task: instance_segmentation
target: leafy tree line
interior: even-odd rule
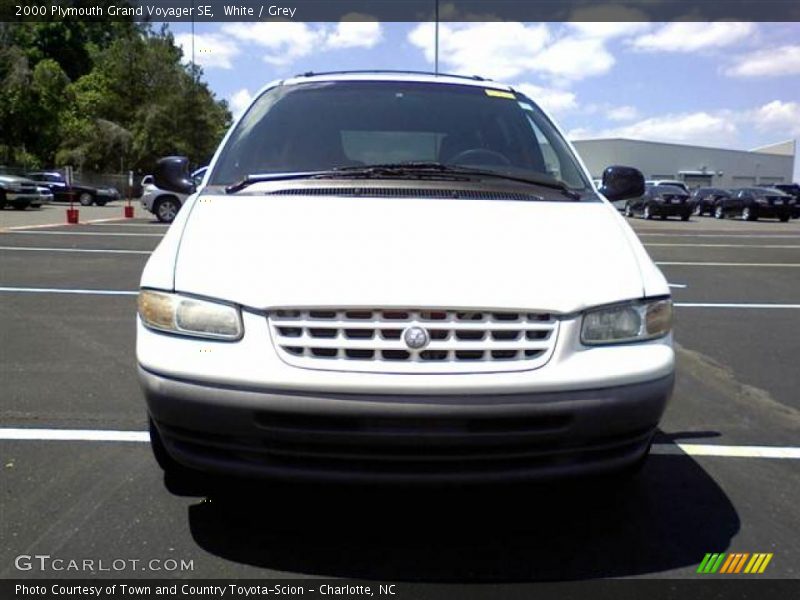
[[[69,165],[98,172],[149,171],[158,157],[171,154],[187,155],[194,165],[206,164],[232,120],[226,101],[217,99],[201,79],[202,73],[198,67],[182,63],[182,54],[166,26],[156,32],[150,25],[130,22],[93,22],[68,19],[50,23],[0,23],[0,164],[28,169]]]

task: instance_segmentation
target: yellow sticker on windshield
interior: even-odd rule
[[[515,95],[513,93],[505,91],[493,89],[485,89],[485,93],[489,96],[510,99],[515,99]]]

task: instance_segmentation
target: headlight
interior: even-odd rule
[[[183,335],[224,340],[238,340],[242,335],[243,329],[240,312],[237,308],[231,305],[192,297],[151,290],[141,290],[138,297],[138,313],[143,323],[150,329]]]
[[[672,321],[672,303],[670,298],[662,298],[655,300],[642,300],[588,311],[584,313],[581,334],[582,343],[588,345],[597,345],[644,341],[665,336],[671,331]]]

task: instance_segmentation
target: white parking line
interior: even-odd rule
[[[0,440],[23,440],[46,441],[109,441],[132,442],[149,442],[149,432],[145,431],[94,430],[66,429],[6,428],[0,428]]]
[[[779,238],[800,239],[800,235],[796,234],[789,234],[785,235],[779,234],[738,234],[688,233],[652,233],[636,232],[639,237],[694,237],[731,238],[754,239],[765,238],[770,239]]]
[[[671,288],[685,289],[689,286],[685,284],[680,284],[668,283],[668,286]]]
[[[800,447],[746,446],[715,445],[707,444],[691,444],[677,443],[675,444],[654,444],[651,450],[652,454],[680,454],[684,453],[693,456],[733,457],[746,458],[800,459]]]
[[[698,303],[676,302],[672,306],[687,308],[724,308],[747,309],[796,309],[800,308],[800,304],[787,304],[765,303],[760,304],[756,303]]]
[[[0,428],[0,440],[31,441],[89,441],[132,442],[147,443],[150,439],[148,431],[112,430],[59,429],[19,428]],[[709,444],[655,443],[651,450],[652,454],[728,457],[785,459],[800,459],[800,447],[746,446],[716,445]]]
[[[170,226],[166,223],[159,223],[154,223],[91,223],[91,224],[102,227],[150,227],[166,229]]]
[[[784,267],[793,268],[800,267],[800,263],[740,263],[718,262],[692,262],[658,261],[654,264],[661,266],[705,266],[728,267]]]
[[[13,230],[6,233],[28,235],[44,235],[89,236],[102,236],[106,237],[110,236],[123,237],[163,237],[163,233],[140,233],[118,232],[88,232],[82,231],[78,232],[62,231],[33,231]]]
[[[800,245],[773,245],[751,244],[699,244],[687,243],[643,243],[647,247],[686,247],[709,248],[738,248],[773,249],[800,249]]]
[[[25,230],[30,229],[50,228],[54,227],[71,226],[73,225],[68,225],[62,221],[57,223],[50,223],[31,225],[23,225],[0,228],[0,232],[8,232]],[[113,218],[97,219],[85,221],[81,221],[77,224],[79,225],[104,224],[116,221],[123,221],[127,219],[124,217]]]
[[[118,295],[123,296],[138,295],[139,291],[111,290],[75,289],[49,288],[8,287],[0,287],[0,292],[21,293],[39,293],[62,294],[91,295],[107,295],[111,296]]]
[[[113,249],[88,249],[66,248],[29,247],[4,246],[0,246],[0,250],[11,251],[40,251],[55,252],[100,253],[123,254],[137,254],[148,255],[153,252],[149,251]]]

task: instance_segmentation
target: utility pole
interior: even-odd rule
[[[435,0],[435,52],[434,71],[436,75],[438,75],[439,69],[439,0]]]

